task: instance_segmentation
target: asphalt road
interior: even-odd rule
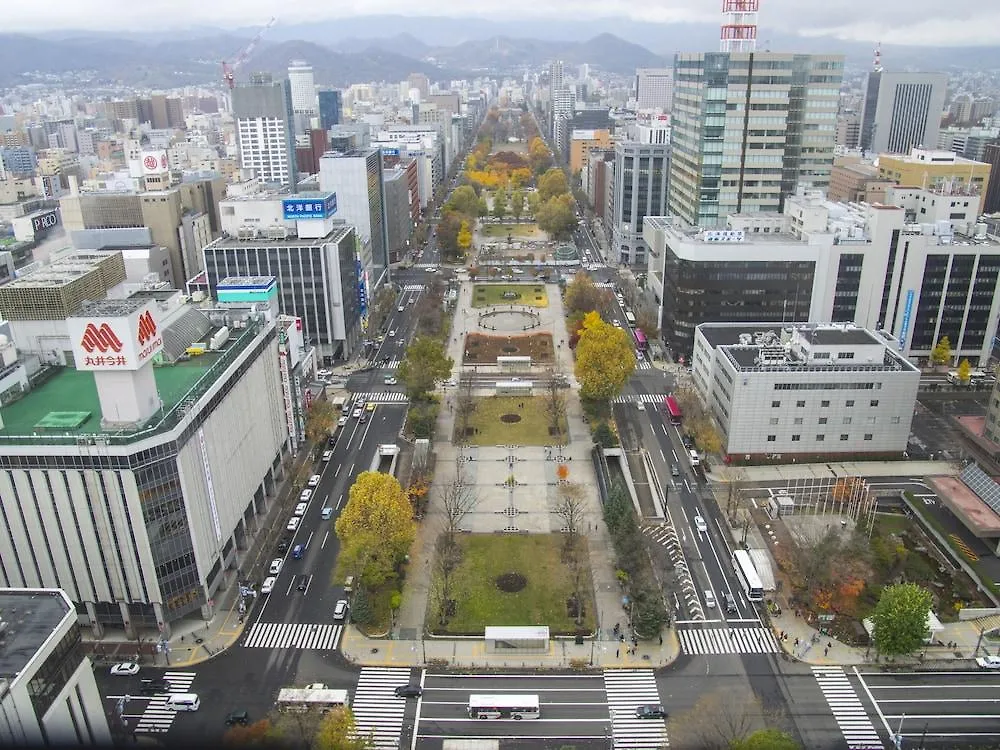
[[[956,747],[967,745],[978,747],[995,747],[1000,745],[1000,674],[985,672],[954,671],[946,672],[898,674],[876,672],[862,672],[853,675],[867,699],[875,705],[880,728],[886,735],[902,731],[904,747]]]

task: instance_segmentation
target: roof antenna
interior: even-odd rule
[[[877,42],[874,53],[873,68],[874,72],[883,72],[883,67],[881,63],[881,55],[880,42]]]

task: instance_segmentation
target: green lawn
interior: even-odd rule
[[[483,237],[492,238],[505,238],[509,235],[516,237],[526,237],[541,236],[542,232],[535,223],[523,223],[521,224],[483,224],[479,226],[478,231]]]
[[[541,308],[548,307],[548,302],[546,289],[544,284],[476,284],[473,289],[472,304],[473,308],[488,307],[499,305],[522,305]],[[520,296],[516,299],[503,297],[505,292],[515,292]]]
[[[464,551],[463,561],[453,578],[453,596],[456,602],[455,612],[446,625],[440,627],[434,606],[429,607],[427,624],[432,631],[452,634],[483,635],[485,626],[548,626],[552,634],[575,633],[578,628],[567,612],[567,600],[572,594],[567,566],[561,562],[562,535],[501,535],[462,535],[459,541]],[[589,566],[581,578],[586,582],[582,597],[585,603],[583,624],[579,629],[591,632],[595,627],[594,600]],[[502,592],[496,585],[496,578],[506,573],[519,573],[527,579],[527,585],[517,593]]]
[[[470,420],[470,427],[475,428],[474,433],[468,436],[467,442],[472,445],[549,445],[564,441],[569,429],[564,418],[561,427],[561,436],[549,435],[549,419],[546,409],[545,398],[538,396],[531,397],[513,396],[491,396],[475,399],[475,410]],[[521,420],[507,422],[500,420],[505,415],[517,415]]]

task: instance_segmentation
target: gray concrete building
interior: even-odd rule
[[[934,148],[937,144],[947,89],[948,77],[942,73],[909,73],[891,72],[878,69],[869,72],[866,84],[860,136],[860,149],[874,153],[904,154],[917,147]]]

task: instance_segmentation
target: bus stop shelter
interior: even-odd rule
[[[548,626],[487,626],[485,630],[486,650],[490,652],[519,651],[544,651],[548,649],[550,635]]]

